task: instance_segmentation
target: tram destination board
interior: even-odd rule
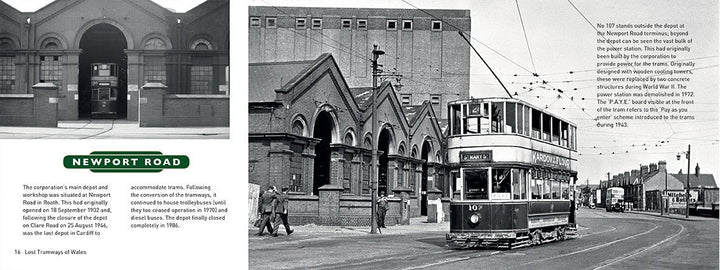
[[[464,163],[483,162],[488,162],[492,161],[492,151],[484,150],[482,151],[462,151],[460,154],[460,162]]]

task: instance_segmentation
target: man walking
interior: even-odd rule
[[[273,230],[273,236],[277,237],[278,230],[281,222],[285,228],[287,235],[293,234],[293,230],[290,227],[288,221],[288,197],[287,193],[288,191],[288,187],[283,187],[282,192],[277,196],[274,209],[275,215]]]
[[[380,191],[380,196],[377,201],[377,223],[378,227],[382,228],[386,228],[385,225],[385,216],[388,209],[388,202],[386,197],[384,191]]]
[[[267,191],[260,197],[259,203],[259,207],[258,211],[261,215],[261,222],[258,233],[256,235],[262,236],[264,230],[266,226],[269,233],[273,234],[272,225],[270,219],[275,216],[274,207],[275,202],[276,204],[276,197],[277,197],[274,186],[269,186]]]

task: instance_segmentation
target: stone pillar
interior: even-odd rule
[[[449,198],[443,197],[442,199],[441,197],[442,209],[444,214],[443,219],[443,221],[449,221],[450,219],[450,203],[451,199]]]
[[[138,121],[138,106],[139,94],[138,96],[139,85],[143,85],[145,87],[142,82],[143,77],[142,58],[139,51],[134,51],[126,50],[127,58],[127,92],[125,97],[119,95],[117,99],[125,98],[127,101],[127,120],[132,121]]]
[[[163,126],[163,110],[164,96],[167,92],[167,88],[164,84],[154,82],[143,85],[140,93],[139,104],[139,123],[140,127],[154,127]]]
[[[321,225],[334,225],[339,223],[340,202],[339,202],[341,194],[343,190],[343,186],[331,185],[325,185],[319,188],[319,201],[318,205],[319,209],[319,217]]]
[[[409,195],[412,190],[407,187],[399,187],[392,190],[395,196],[401,198],[400,206],[400,210],[401,216],[399,225],[410,225],[410,209],[409,203],[410,197]]]
[[[440,198],[443,192],[433,186],[427,191],[427,196],[428,200],[427,205],[427,223],[435,223],[442,222],[444,215]]]
[[[57,87],[52,83],[39,83],[32,86],[34,95],[33,102],[33,110],[35,122],[33,126],[40,127],[57,127],[58,121],[58,108]]]
[[[76,120],[79,118],[78,107],[79,93],[78,89],[79,63],[79,56],[82,50],[74,50],[72,51],[66,51],[65,56],[62,62],[63,66],[63,81],[66,86],[64,89],[60,88],[63,93],[59,96],[64,96],[60,102],[59,107],[59,120]]]

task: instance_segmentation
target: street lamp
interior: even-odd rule
[[[685,214],[687,219],[689,216],[689,188],[690,188],[689,184],[690,174],[690,169],[691,147],[692,146],[688,145],[688,150],[685,152],[678,153],[676,156],[677,160],[681,160],[681,154],[683,154],[684,153],[688,162],[686,183],[685,188],[686,194],[685,192],[686,209]]]
[[[376,104],[377,80],[380,72],[378,68],[380,66],[377,62],[379,56],[384,54],[384,51],[377,49],[378,45],[374,43],[373,47],[372,68],[373,83],[372,90],[372,108],[371,112],[372,116],[371,120],[372,148],[372,154],[371,193],[371,234],[377,234],[377,219],[376,221],[377,208],[376,204],[377,198],[378,174],[378,158],[377,154],[379,134],[377,131],[377,121],[376,116],[377,102]]]

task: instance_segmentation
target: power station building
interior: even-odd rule
[[[457,31],[470,32],[470,10],[432,10],[404,9],[282,7],[256,6],[249,8],[249,62],[277,62],[313,60],[323,53],[331,53],[350,87],[365,87],[371,84],[371,69],[368,61],[374,44],[386,53],[380,60],[385,72],[393,72],[402,75],[402,80],[393,82],[402,105],[419,105],[428,100],[440,118],[446,118],[446,102],[469,97],[470,48]]]
[[[219,107],[211,96],[229,95],[229,0],[209,0],[184,13],[175,12],[148,0],[57,0],[34,12],[22,12],[0,1],[0,100],[8,109],[0,111],[0,119],[5,123],[23,125],[17,111],[24,111],[22,102],[17,100],[34,93],[33,85],[49,86],[51,82],[58,91],[50,99],[57,107],[57,119],[62,120],[75,120],[89,117],[91,108],[90,71],[91,63],[116,63],[119,68],[118,96],[118,118],[138,121],[140,106],[152,106],[145,111],[159,110],[159,114],[167,117],[166,121],[172,122],[173,117],[181,119],[185,116],[174,116],[180,110],[208,117],[217,114],[222,114],[223,121],[228,118],[225,99]],[[151,86],[162,89],[164,103],[155,104],[151,97],[141,97],[139,92],[151,81]],[[204,120],[198,118],[197,124],[202,125]]]

